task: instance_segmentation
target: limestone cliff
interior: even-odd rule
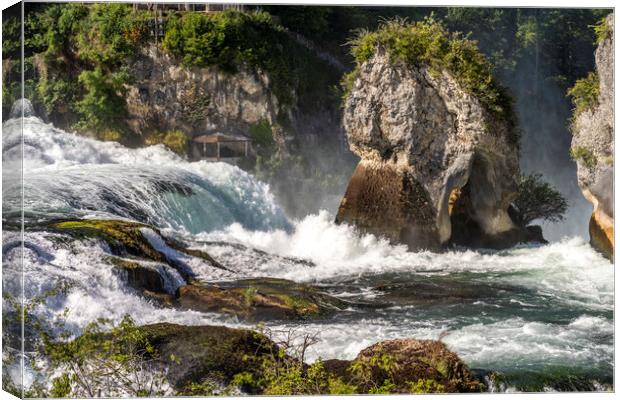
[[[573,137],[571,145],[571,152],[577,163],[578,183],[586,199],[593,204],[593,211],[590,221],[589,228],[591,244],[609,258],[613,258],[614,244],[613,163],[614,131],[614,82],[613,78],[614,64],[614,50],[613,35],[614,25],[613,14],[609,14],[605,21],[606,27],[604,36],[599,44],[595,54],[596,70],[598,77],[598,95],[595,103],[577,113],[574,117],[572,129]]]
[[[479,247],[505,247],[525,239],[526,232],[514,225],[506,210],[516,195],[516,180],[519,174],[518,149],[509,119],[488,111],[478,98],[468,93],[447,70],[434,71],[427,66],[413,66],[392,60],[389,54],[379,46],[372,57],[362,64],[345,103],[344,124],[352,151],[361,157],[338,211],[337,222],[353,223],[363,230],[384,236],[395,242],[406,243],[411,249],[436,248],[450,242]]]
[[[217,67],[203,68],[187,68],[182,66],[156,46],[142,48],[132,68],[135,80],[128,90],[127,107],[129,114],[129,125],[134,132],[143,135],[153,130],[179,129],[191,136],[215,132],[247,134],[251,125],[267,121],[272,128],[275,139],[281,149],[285,149],[285,132],[278,121],[283,112],[288,122],[293,118],[289,107],[280,107],[278,100],[270,89],[269,76],[259,71],[249,71],[242,68],[234,74],[224,72]]]

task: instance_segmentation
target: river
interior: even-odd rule
[[[413,253],[373,236],[360,234],[351,226],[333,224],[335,210],[324,210],[295,221],[286,216],[267,186],[239,168],[223,163],[187,162],[160,146],[131,150],[113,142],[101,142],[58,130],[34,117],[24,118],[23,179],[25,224],[59,218],[102,218],[135,220],[157,226],[164,235],[182,240],[193,248],[205,250],[231,271],[223,271],[198,262],[188,262],[194,273],[204,282],[254,277],[277,277],[311,284],[350,303],[348,307],[325,319],[303,322],[264,322],[274,329],[294,327],[305,332],[318,333],[320,341],[310,349],[309,359],[354,358],[361,349],[386,338],[442,338],[472,369],[501,372],[507,379],[501,390],[598,390],[609,388],[613,379],[613,266],[579,237],[569,237],[544,245],[525,245],[502,251],[449,250],[441,253],[425,252]],[[61,233],[40,231],[25,231],[24,292],[29,299],[64,282],[70,284],[67,292],[51,296],[33,312],[48,321],[64,319],[65,328],[77,335],[87,323],[101,317],[117,320],[129,313],[138,324],[166,321],[187,324],[221,324],[234,327],[255,326],[226,315],[162,308],[138,294],[105,262],[109,249],[102,242],[64,238]],[[20,216],[21,120],[12,118],[3,124],[3,213],[4,293],[19,293],[22,279],[18,248],[19,232],[10,229]],[[171,292],[184,282],[170,270],[166,279]],[[166,246],[152,238],[153,246]]]

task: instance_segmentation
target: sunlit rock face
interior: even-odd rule
[[[613,258],[614,248],[614,214],[613,193],[614,101],[614,81],[613,77],[614,65],[614,51],[613,34],[614,26],[613,13],[606,18],[609,34],[599,45],[595,53],[596,69],[599,80],[599,92],[597,104],[592,108],[584,110],[575,116],[572,129],[573,137],[571,145],[574,154],[586,154],[586,157],[576,157],[578,178],[578,182],[586,199],[593,204],[593,211],[589,226],[590,237],[592,246],[610,258]]]
[[[274,138],[282,150],[285,146],[285,138],[281,127],[277,120],[280,110],[279,101],[271,90],[269,77],[263,72],[252,71],[242,67],[234,75],[216,67],[196,68],[185,67],[155,46],[142,48],[134,63],[132,71],[136,78],[134,83],[128,87],[127,104],[129,115],[128,124],[136,133],[174,129],[179,129],[191,135],[198,135],[215,131],[229,133],[248,132],[250,126],[265,121],[273,128]]]
[[[412,67],[391,61],[389,55],[379,48],[373,57],[364,63],[345,104],[344,123],[351,150],[361,157],[338,211],[337,222],[353,223],[363,230],[384,236],[395,242],[406,243],[411,249],[436,248],[451,242],[479,247],[508,247],[523,239],[524,232],[513,224],[506,210],[516,195],[516,180],[519,173],[517,144],[511,134],[509,116],[503,118],[489,112],[477,98],[467,93],[447,71],[434,72],[425,67]]]

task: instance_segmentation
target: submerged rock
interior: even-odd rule
[[[367,393],[377,386],[382,386],[391,393],[466,392],[480,392],[484,387],[455,353],[449,351],[442,342],[433,340],[397,339],[383,341],[373,345],[361,351],[353,361],[329,360],[323,362],[327,371],[358,387],[358,393]],[[385,386],[388,381],[391,385]]]
[[[334,297],[324,294],[309,286],[282,279],[266,278],[255,278],[231,282],[223,282],[213,285],[192,284],[180,287],[177,292],[177,303],[180,307],[206,312],[216,312],[232,314],[248,320],[299,319],[317,318],[344,307],[344,302]]]
[[[136,261],[132,261],[118,258],[111,258],[110,262],[120,271],[124,272],[127,283],[132,287],[141,290],[145,290],[156,293],[166,293],[166,286],[165,281],[160,272],[155,268],[146,266]]]
[[[609,258],[613,260],[614,246],[614,205],[613,201],[614,147],[614,41],[613,37],[614,25],[613,14],[609,14],[605,21],[607,34],[599,44],[595,56],[598,79],[598,96],[595,102],[577,113],[574,117],[572,128],[573,136],[571,146],[571,153],[577,164],[578,183],[586,199],[593,204],[593,211],[589,225],[590,241],[592,246]]]
[[[510,246],[527,239],[527,233],[513,223],[507,212],[510,203],[516,197],[519,150],[510,111],[501,116],[488,110],[482,102],[463,88],[447,70],[434,71],[427,65],[410,65],[393,59],[387,51],[377,45],[374,55],[359,67],[359,73],[345,102],[344,122],[351,150],[361,158],[340,205],[336,221],[354,224],[365,231],[385,236],[393,241],[407,244],[411,249],[434,248],[475,236],[472,245],[500,248]],[[452,226],[463,220],[467,222],[468,229],[454,231]],[[452,206],[456,201],[461,203],[459,216],[454,215]]]

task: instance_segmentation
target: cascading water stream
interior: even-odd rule
[[[268,186],[238,168],[222,163],[186,162],[161,146],[132,150],[111,142],[102,142],[63,132],[30,115],[24,119],[24,210],[27,220],[45,221],[62,218],[126,219],[151,224],[168,236],[178,238],[196,249],[205,250],[229,269],[220,271],[189,259],[184,261],[197,277],[205,281],[254,277],[276,277],[314,284],[326,292],[350,301],[352,306],[327,319],[310,322],[267,322],[268,326],[293,327],[320,333],[321,342],[312,349],[310,358],[353,358],[361,349],[380,340],[399,337],[436,338],[445,333],[444,341],[473,368],[500,371],[519,383],[541,378],[548,387],[576,376],[594,384],[611,384],[613,365],[613,267],[580,238],[567,239],[544,246],[523,246],[504,251],[478,251],[456,249],[442,253],[412,252],[371,235],[361,235],[351,226],[335,224],[328,210],[291,222],[278,206]],[[29,299],[65,281],[68,290],[52,296],[34,311],[38,317],[58,321],[66,308],[65,327],[77,335],[86,324],[101,316],[117,320],[128,313],[140,324],[164,321],[186,324],[214,324],[252,327],[232,317],[220,314],[163,308],[136,293],[105,260],[110,255],[106,244],[92,239],[68,240],[59,232],[41,230],[25,232],[25,295]],[[19,177],[11,175],[11,166],[20,163],[20,119],[11,119],[3,124],[3,220],[8,227],[20,207]],[[18,232],[4,231],[4,292],[11,293],[19,286],[20,272],[15,267]],[[179,258],[151,231],[142,231],[156,249]],[[170,271],[164,273],[168,290],[173,291],[184,279]],[[153,263],[152,267],[164,272],[165,264]],[[372,307],[355,307],[358,302]]]

